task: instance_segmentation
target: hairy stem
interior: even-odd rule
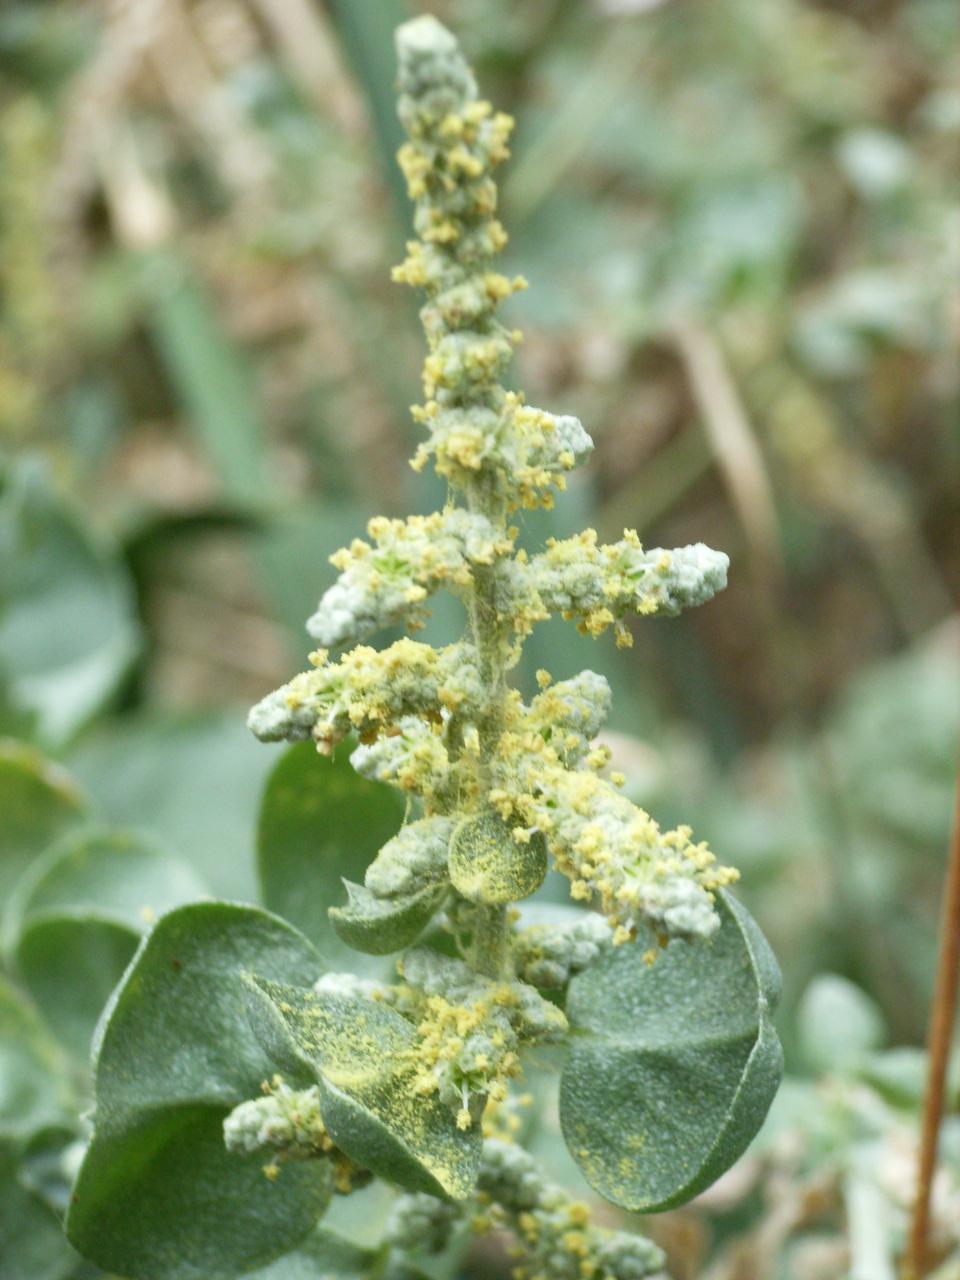
[[[483,793],[490,789],[490,765],[495,756],[502,727],[506,681],[506,673],[494,597],[494,581],[492,569],[477,567],[474,573],[474,590],[470,612],[470,630],[480,658],[481,673],[488,697],[486,709],[478,728],[480,743],[480,767]],[[472,957],[474,967],[485,976],[497,978],[503,976],[507,955],[507,920],[505,907],[496,905],[478,907]]]
[[[477,907],[476,927],[472,952],[473,967],[484,976],[495,978],[503,978],[507,953],[507,915],[505,907],[496,905]]]

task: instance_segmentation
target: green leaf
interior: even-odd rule
[[[256,901],[253,839],[258,796],[270,766],[270,756],[245,728],[240,708],[229,712],[188,716],[137,716],[112,722],[108,731],[86,739],[71,756],[70,766],[97,801],[100,811],[111,824],[148,830],[201,875],[215,896],[237,901]]]
[[[328,909],[342,899],[340,879],[362,880],[364,871],[386,840],[394,835],[402,820],[402,805],[396,793],[385,784],[362,780],[351,767],[345,752],[332,761],[319,757],[312,743],[299,743],[285,752],[270,773],[263,796],[257,832],[257,856],[263,900],[266,906],[294,924],[318,946],[333,968],[340,962],[356,968],[356,954],[339,938],[328,917]]]
[[[403,226],[407,225],[409,206],[405,186],[396,163],[396,153],[405,138],[397,117],[395,87],[397,73],[393,31],[410,16],[402,0],[381,0],[376,4],[358,4],[351,0],[332,0],[331,9],[333,19],[367,100],[375,135],[387,177]]]
[[[234,342],[206,292],[185,260],[169,249],[159,249],[144,257],[142,278],[150,296],[149,327],[176,394],[199,441],[217,468],[225,497],[260,508],[270,487],[266,437],[248,361]]]
[[[770,1016],[780,991],[779,969],[762,933],[744,908],[729,894],[717,896],[722,928],[710,943],[673,942],[648,967],[642,941],[616,948],[570,982],[566,1010],[573,1036],[571,1052],[561,1080],[560,1115],[565,1142],[591,1185],[614,1203],[633,1211],[652,1212],[680,1205],[712,1183],[742,1154],[762,1123],[781,1079],[782,1053]]]
[[[546,841],[541,833],[535,832],[526,844],[515,840],[507,823],[494,813],[485,813],[465,819],[458,825],[451,840],[448,869],[452,884],[462,895],[475,902],[505,905],[528,897],[542,885],[547,871]]]
[[[866,1082],[893,1106],[913,1111],[920,1109],[926,1091],[929,1068],[928,1058],[924,1050],[913,1046],[901,1046],[881,1052],[868,1054],[856,1063],[856,1077]],[[946,1084],[946,1109],[952,1112],[960,1109],[960,1063],[955,1054],[949,1066]]]
[[[259,1093],[259,1085],[276,1071],[252,1034],[246,1015],[241,972],[254,968],[276,979],[309,984],[322,967],[311,945],[289,925],[258,909],[211,901],[182,907],[162,917],[143,943],[103,1016],[95,1047],[95,1105],[93,1137],[80,1170],[66,1224],[69,1238],[83,1254],[109,1271],[144,1280],[215,1280],[263,1266],[300,1242],[323,1211],[332,1191],[327,1161],[291,1162],[274,1184],[263,1175],[261,1158],[227,1154],[222,1137],[222,1120],[236,1104]]]
[[[360,1247],[323,1226],[317,1228],[295,1249],[276,1261],[250,1275],[246,1280],[352,1280],[367,1276],[381,1256],[381,1251]]]
[[[73,1129],[61,1124],[42,1129],[32,1134],[21,1152],[18,1176],[21,1183],[41,1199],[62,1219],[68,1207],[73,1182],[72,1173],[82,1154],[84,1144]]]
[[[74,916],[56,916],[36,919],[23,933],[14,954],[14,964],[18,976],[50,1025],[55,1028],[59,1040],[82,1064],[88,1060],[93,1033],[105,1004],[137,949],[139,936],[127,927],[88,911]]]
[[[19,929],[38,916],[93,911],[141,934],[162,913],[207,894],[205,883],[189,867],[168,855],[155,841],[142,833],[105,828],[90,828],[67,834],[48,849],[31,867],[17,886],[11,917]]]
[[[10,905],[9,924],[16,941],[11,956],[13,968],[66,1046],[85,1062],[95,1024],[107,999],[128,964],[147,925],[166,910],[204,895],[204,885],[188,868],[171,859],[142,835],[99,829],[69,833],[36,861],[20,880]]]
[[[65,1239],[57,1215],[22,1182],[19,1176],[19,1153],[15,1144],[8,1139],[0,1139],[0,1277],[4,1280],[67,1280],[75,1273],[79,1260]]]
[[[99,545],[55,493],[40,465],[30,458],[0,472],[0,677],[3,699],[15,715],[28,718],[33,732],[44,742],[61,745],[110,697],[138,651],[139,639],[132,585],[120,560],[108,547]]]
[[[413,894],[391,898],[379,898],[363,886],[344,880],[348,898],[346,906],[329,908],[329,917],[340,939],[351,948],[371,955],[386,955],[404,949],[413,943],[427,927],[444,896],[444,890],[429,886]]]
[[[281,1025],[287,1031],[287,1049],[314,1071],[321,1090],[321,1111],[324,1124],[336,1144],[359,1164],[404,1187],[459,1199],[466,1198],[475,1184],[481,1145],[479,1126],[459,1131],[453,1112],[434,1095],[416,1094],[418,1040],[415,1028],[392,1009],[359,995],[308,992],[257,977],[251,985],[250,1017],[260,1036],[276,1051]]]
[[[14,885],[27,865],[63,831],[82,820],[87,807],[86,798],[63,769],[51,763],[32,748],[12,740],[1,740],[0,745],[0,900],[7,904]],[[7,934],[7,905],[4,909],[3,934]]]
[[[67,1080],[65,1059],[33,1007],[19,991],[0,976],[0,1134],[25,1136],[45,1126],[61,1122],[73,1109],[71,1093]]]
[[[852,982],[836,974],[823,974],[814,979],[805,990],[796,1014],[800,1045],[807,1063],[814,1072],[841,1072],[852,1069],[872,1051],[881,1047],[886,1037],[886,1027],[881,1010],[871,998]]]

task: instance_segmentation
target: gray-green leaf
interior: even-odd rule
[[[837,974],[822,974],[814,978],[805,990],[797,1011],[797,1023],[801,1049],[808,1065],[816,1072],[842,1072],[852,1070],[873,1051],[881,1047],[886,1037],[886,1028],[882,1012],[874,1000],[852,982]]]
[[[251,1020],[271,1048],[276,1048],[279,1019],[286,1028],[290,1049],[315,1072],[321,1091],[321,1114],[330,1136],[355,1162],[404,1187],[463,1200],[473,1189],[478,1169],[481,1141],[478,1125],[460,1131],[453,1113],[433,1094],[419,1093],[414,1089],[420,1056],[416,1029],[392,1009],[360,995],[316,993],[274,983],[257,976],[251,995]]]
[[[510,826],[494,813],[483,813],[463,820],[455,830],[450,847],[448,869],[451,881],[457,890],[471,901],[504,905],[526,898],[540,887],[546,875],[547,863],[546,843],[542,834],[536,831],[526,843],[514,839]]]
[[[81,1252],[107,1270],[144,1280],[216,1280],[260,1267],[292,1248],[310,1231],[332,1194],[330,1170],[325,1160],[286,1164],[276,1183],[264,1177],[261,1158],[227,1154],[222,1138],[222,1120],[234,1105],[254,1095],[275,1069],[252,1034],[244,1009],[242,971],[254,968],[278,980],[306,983],[316,978],[321,962],[309,943],[291,927],[260,909],[210,902],[181,907],[162,917],[143,943],[103,1016],[95,1047],[95,1105],[93,1137],[81,1167],[67,1221],[67,1235]]]
[[[296,925],[321,951],[331,964],[349,961],[354,968],[357,958],[331,925],[327,910],[341,900],[340,879],[362,880],[366,866],[372,862],[382,844],[394,835],[402,820],[402,804],[394,791],[385,784],[363,780],[353,771],[345,753],[330,761],[319,757],[312,743],[303,743],[286,750],[270,774],[263,795],[257,834],[257,859],[264,905]]]
[[[387,955],[405,948],[413,943],[429,924],[444,894],[444,889],[428,886],[412,894],[388,898],[377,897],[363,886],[344,880],[348,897],[345,906],[330,908],[329,915],[338,936],[351,948],[373,955]]]
[[[0,1275],[5,1280],[67,1280],[75,1275],[79,1259],[65,1239],[57,1216],[47,1204],[25,1185],[20,1175],[18,1148],[8,1139],[0,1138]]]
[[[7,916],[14,939],[11,965],[61,1039],[84,1063],[88,1057],[92,1033],[104,1004],[133,955],[143,931],[164,911],[205,894],[205,886],[186,866],[171,859],[148,839],[133,833],[83,829],[64,836],[34,862],[18,883]]]
[[[0,471],[0,559],[0,692],[11,709],[30,720],[33,733],[45,743],[62,744],[110,697],[138,651],[139,639],[132,584],[120,557],[94,540],[55,490],[43,468],[35,459],[27,458]]]
[[[68,1083],[66,1059],[33,1007],[19,991],[0,976],[0,1135],[23,1137],[44,1126],[64,1121],[71,1113],[73,1101]]]
[[[565,1142],[591,1185],[614,1203],[633,1211],[654,1212],[683,1203],[712,1183],[741,1155],[760,1127],[780,1082],[783,1055],[769,1015],[780,994],[779,969],[762,933],[744,908],[725,892],[717,898],[722,927],[710,943],[675,941],[648,967],[642,942],[615,949],[571,981],[566,1009],[574,1037],[561,1082],[560,1113]]]
[[[247,1280],[358,1280],[369,1275],[380,1258],[382,1251],[361,1247],[325,1227],[317,1228],[294,1250],[266,1267],[249,1276]]]
[[[9,899],[14,885],[26,867],[60,834],[83,819],[87,808],[86,798],[67,773],[32,748],[14,740],[0,740],[0,898],[3,902],[4,938],[9,936]]]

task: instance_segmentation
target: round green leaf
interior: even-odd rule
[[[340,939],[355,950],[374,955],[387,955],[403,949],[412,944],[428,926],[444,895],[444,890],[430,885],[416,893],[390,899],[377,897],[363,886],[344,880],[348,898],[345,906],[329,908],[329,917]]]
[[[268,779],[262,801],[257,834],[257,855],[263,902],[266,906],[294,924],[318,946],[333,968],[340,963],[356,964],[356,956],[340,938],[328,918],[328,909],[342,900],[341,878],[358,881],[383,844],[396,833],[404,813],[398,796],[388,785],[364,780],[352,768],[345,752],[333,760],[320,759],[312,743],[301,743],[284,752]]]
[[[188,866],[167,854],[153,839],[136,832],[99,828],[70,832],[36,860],[17,886],[11,908],[12,922],[20,928],[39,915],[45,917],[62,913],[95,912],[140,934],[166,911],[206,895],[207,886]]]
[[[454,1113],[435,1096],[415,1092],[417,1034],[412,1024],[388,1007],[359,995],[308,992],[257,977],[251,987],[250,1022],[275,1053],[280,1025],[286,1029],[288,1048],[315,1072],[321,1091],[321,1115],[331,1137],[356,1163],[401,1186],[458,1199],[466,1198],[475,1185],[481,1145],[479,1126],[458,1130]]]
[[[816,1072],[841,1072],[851,1070],[870,1053],[882,1045],[886,1037],[885,1021],[880,1008],[870,996],[844,977],[834,974],[821,974],[812,980],[806,989],[798,1007],[796,1016],[801,1049],[808,1065]]]
[[[315,1229],[297,1248],[266,1267],[248,1276],[247,1280],[358,1280],[369,1275],[381,1257],[381,1251],[361,1247],[321,1225]]]
[[[90,1185],[85,1179],[86,1161],[76,1184],[67,1223],[68,1236],[81,1251],[101,1266],[141,1280],[175,1276],[178,1280],[212,1280],[239,1275],[290,1250],[316,1222],[332,1196],[333,1173],[328,1161],[289,1162],[275,1183],[266,1177],[262,1153],[241,1156],[226,1151],[223,1135],[224,1111],[221,1107],[198,1105],[165,1110],[118,1139],[105,1138],[98,1154],[102,1164],[109,1165],[111,1194],[96,1196],[96,1227],[84,1234],[76,1224],[90,1221]]]
[[[63,1055],[31,1004],[4,979],[0,976],[0,1134],[25,1136],[44,1126],[60,1122],[72,1112],[72,1099],[67,1080],[67,1065]]]
[[[258,909],[211,901],[182,907],[161,918],[143,942],[103,1015],[95,1046],[95,1104],[93,1137],[81,1167],[67,1219],[67,1234],[79,1251],[105,1269],[142,1280],[215,1280],[261,1267],[297,1244],[316,1222],[331,1195],[331,1175],[325,1160],[287,1164],[275,1184],[263,1176],[263,1158],[231,1156],[223,1144],[222,1121],[235,1104],[259,1094],[259,1085],[276,1071],[252,1033],[245,1012],[242,972],[253,968],[275,979],[309,984],[321,969],[319,958],[308,942],[289,925]]]
[[[204,885],[188,868],[170,858],[144,837],[131,833],[96,830],[70,832],[36,860],[21,879],[10,903],[9,924],[18,935],[11,959],[15,971],[65,1045],[83,1061],[88,1057],[91,1037],[104,1004],[128,964],[147,925],[170,908],[203,895]]]
[[[75,1274],[79,1259],[64,1237],[60,1223],[54,1211],[25,1185],[20,1177],[20,1154],[16,1145],[8,1139],[0,1139],[0,1276],[5,1280],[67,1280]]]
[[[253,902],[257,900],[253,839],[259,793],[269,769],[270,757],[246,729],[241,717],[233,712],[182,716],[142,714],[111,723],[108,730],[85,737],[71,756],[71,767],[97,801],[98,808],[113,825],[148,829],[203,877],[214,896],[224,900]]]
[[[547,865],[546,840],[538,831],[525,844],[513,838],[510,826],[494,813],[484,813],[466,819],[457,826],[451,841],[448,868],[451,882],[463,896],[475,902],[504,905],[526,898],[540,887],[546,877]]]
[[[561,1079],[560,1116],[565,1142],[590,1184],[611,1201],[632,1211],[652,1212],[683,1203],[712,1183],[741,1155],[760,1127],[780,1082],[783,1055],[769,1015],[779,996],[779,973],[774,956],[751,916],[726,892],[717,898],[722,928],[708,944],[674,941],[648,967],[642,941],[616,948],[570,982],[566,1010],[572,1033],[572,1048]]]
[[[56,1034],[60,1043],[82,1062],[88,1060],[92,1037],[101,1011],[137,949],[139,936],[126,926],[89,912],[72,915],[57,915],[37,918],[23,932],[13,957],[17,975]]]
[[[69,738],[110,696],[138,651],[139,636],[132,585],[122,560],[109,548],[98,543],[54,490],[42,467],[31,458],[0,472],[0,545],[3,549],[4,571],[0,586],[0,682],[7,704],[32,720],[39,738],[58,744]]]
[[[64,770],[48,761],[36,750],[14,740],[1,740],[0,745],[0,900],[7,904],[15,883],[31,861],[65,830],[81,821],[88,805],[83,794]],[[4,933],[8,928],[6,922],[8,907],[4,907]]]

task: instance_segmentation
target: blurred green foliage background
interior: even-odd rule
[[[515,378],[533,402],[581,415],[599,444],[594,463],[555,514],[528,519],[531,537],[593,524],[611,537],[630,524],[651,544],[704,540],[732,554],[731,588],[711,607],[670,624],[641,624],[627,654],[547,628],[533,638],[529,662],[565,675],[587,663],[607,672],[616,687],[614,726],[636,790],[669,821],[690,814],[744,876],[796,982],[813,966],[840,967],[878,993],[904,1037],[921,1031],[959,704],[951,615],[960,578],[960,383],[959,40],[951,0],[879,4],[674,0],[665,3],[453,0],[430,6],[457,30],[489,95],[518,116],[515,152],[501,193],[511,261],[532,283],[511,313],[527,334]],[[161,827],[227,891],[245,893],[253,798],[270,755],[245,741],[240,709],[304,660],[303,620],[332,576],[324,558],[376,513],[429,509],[443,494],[407,469],[421,349],[410,301],[387,280],[409,218],[394,162],[392,27],[417,4],[303,0],[114,0],[110,3],[8,3],[0,15],[0,408],[5,467],[0,495],[2,728],[69,757],[111,817]],[[445,614],[433,622],[437,636],[459,625]]]
[[[611,740],[634,793],[664,822],[687,821],[744,875],[743,892],[778,951],[787,978],[783,1030],[794,1070],[805,1070],[794,1011],[807,981],[824,970],[847,975],[875,999],[896,1042],[917,1043],[924,1030],[960,719],[957,606],[960,601],[960,43],[954,0],[262,0],[6,0],[0,19],[0,727],[68,763],[105,820],[154,831],[224,896],[249,898],[257,793],[275,756],[247,739],[242,709],[301,665],[308,647],[302,623],[331,577],[325,556],[361,531],[370,514],[427,510],[444,499],[436,483],[409,471],[421,341],[410,299],[389,283],[409,214],[395,165],[392,28],[412,12],[435,11],[458,33],[487,94],[519,120],[501,195],[508,263],[532,283],[509,313],[526,334],[515,377],[533,403],[580,415],[598,443],[594,461],[555,512],[526,519],[531,539],[593,525],[609,538],[634,525],[649,545],[703,540],[731,553],[731,588],[707,608],[670,623],[639,622],[627,653],[546,626],[531,641],[522,680],[543,665],[562,678],[587,664],[607,674],[615,690]],[[455,613],[437,612],[430,639],[457,628]]]

